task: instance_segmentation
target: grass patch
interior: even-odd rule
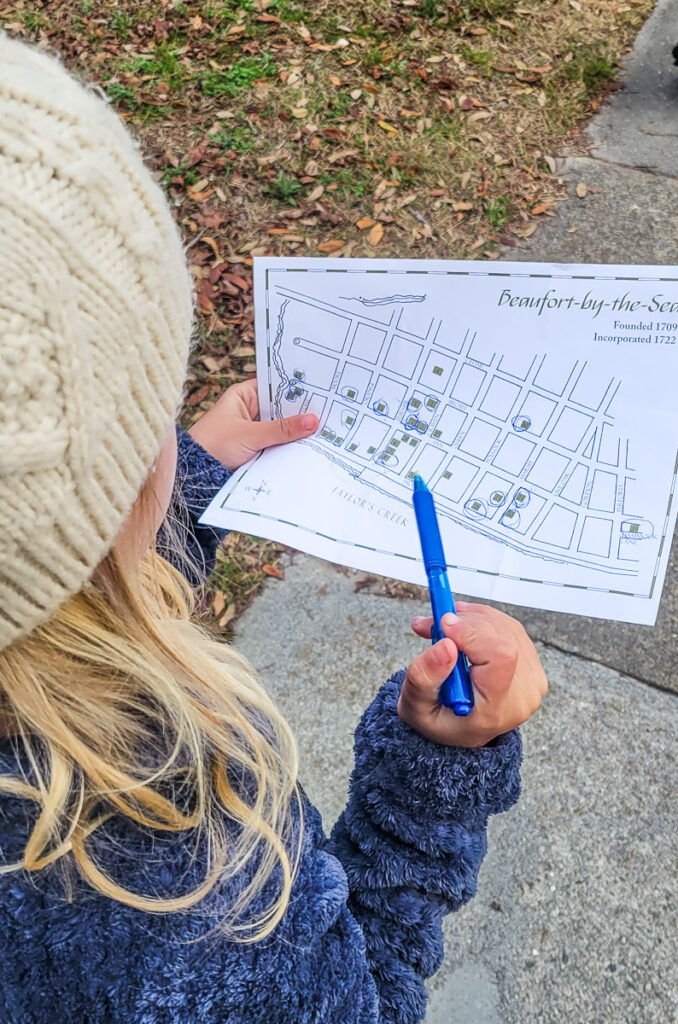
[[[595,43],[584,46],[574,51],[570,61],[563,64],[562,77],[571,87],[580,85],[587,97],[597,96],[605,86],[616,77],[618,69],[609,58],[607,40],[600,40]]]
[[[301,191],[303,187],[297,179],[287,175],[281,170],[275,180],[268,186],[264,187],[264,192],[280,203],[296,206],[296,201],[294,197]]]
[[[515,13],[515,6],[512,0],[465,0],[461,5],[461,12],[465,19],[473,19],[478,17],[486,19],[494,19],[500,17],[508,18]]]
[[[272,0],[267,9],[268,12],[280,18],[281,22],[292,23],[297,23],[303,21],[305,16],[304,11],[300,9],[298,5],[293,3],[288,0]]]
[[[245,126],[234,126],[234,127],[215,132],[210,134],[210,138],[211,144],[218,146],[224,152],[234,152],[240,154],[245,154],[250,152],[254,146],[255,142],[255,136],[253,130]]]
[[[331,192],[342,198],[348,198],[352,197],[360,199],[366,195],[373,189],[374,179],[369,177],[363,177],[350,170],[341,170],[331,173],[324,172],[319,175],[317,181],[324,186]]]
[[[200,75],[199,80],[202,91],[207,96],[221,96],[234,97],[242,90],[246,89],[253,85],[257,80],[274,78],[278,70],[271,57],[267,52],[259,56],[243,57],[235,61],[230,68],[223,70],[207,70]]]
[[[496,230],[504,227],[511,217],[513,210],[513,204],[510,197],[502,196],[498,196],[489,203],[486,210],[486,216],[492,228]]]
[[[495,52],[473,47],[468,45],[460,46],[459,51],[460,55],[467,63],[476,68],[482,73],[488,75],[492,73],[492,65],[495,58]]]
[[[112,102],[117,103],[125,104],[133,108],[137,106],[136,94],[132,89],[125,86],[118,82],[111,82],[105,86],[105,91]]]
[[[130,71],[141,76],[147,76],[160,82],[166,83],[170,89],[177,89],[182,82],[185,72],[177,52],[178,46],[163,42],[156,46],[152,56],[126,59],[122,64],[122,71]]]
[[[598,56],[585,61],[581,71],[581,79],[588,96],[592,97],[596,95],[610,82],[615,78],[618,70],[605,56]]]
[[[200,173],[194,168],[190,168],[184,165],[175,166],[167,165],[163,170],[163,180],[167,186],[178,179],[182,179],[183,185],[188,186],[195,185],[200,179]]]
[[[111,17],[111,27],[118,39],[122,42],[126,41],[130,35],[134,23],[132,18],[124,9],[118,8],[113,13]]]

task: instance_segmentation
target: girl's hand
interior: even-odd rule
[[[256,379],[250,379],[231,386],[222,394],[213,407],[194,424],[188,432],[196,441],[230,470],[235,470],[265,448],[310,436],[318,427],[318,417],[313,413],[301,414],[280,420],[260,421]]]
[[[398,712],[401,718],[424,737],[439,744],[466,747],[483,746],[495,737],[511,730],[524,722],[537,710],[549,686],[534,646],[522,626],[513,618],[488,606],[457,602],[458,615],[446,614],[441,623],[445,637],[415,658],[410,666],[400,694]],[[468,717],[458,717],[438,701],[438,689],[456,664],[458,648],[465,653],[470,664],[475,705]],[[431,638],[432,618],[416,618],[412,625],[418,636]]]

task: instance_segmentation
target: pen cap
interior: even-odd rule
[[[413,502],[420,538],[423,558],[426,569],[437,568],[446,569],[446,562],[432,494],[428,489],[414,490],[413,497]]]

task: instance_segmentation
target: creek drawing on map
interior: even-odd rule
[[[654,537],[654,528],[634,491],[633,445],[615,427],[615,405],[621,381],[590,368],[586,361],[523,350],[499,353],[470,327],[446,325],[442,319],[421,314],[426,295],[386,295],[375,298],[341,296],[341,305],[331,304],[290,288],[278,286],[281,302],[270,353],[277,380],[273,398],[276,417],[291,416],[296,409],[314,411],[321,417],[317,439],[307,442],[363,483],[402,502],[410,503],[413,476],[420,475],[434,493],[438,514],[528,554],[634,576],[638,541]]]

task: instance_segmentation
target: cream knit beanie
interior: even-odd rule
[[[164,198],[120,120],[104,102],[70,76],[55,59],[0,34],[0,649],[49,618],[66,598],[78,591],[113,543],[170,428],[181,397],[192,322],[192,288],[180,238]]]

